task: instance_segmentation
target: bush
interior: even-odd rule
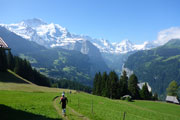
[[[126,97],[125,100],[129,102],[133,101],[132,100],[132,98],[130,97]]]

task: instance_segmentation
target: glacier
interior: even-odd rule
[[[61,47],[63,48],[72,50],[76,43],[83,43],[83,41],[90,41],[93,45],[97,47],[101,53],[119,54],[123,54],[134,51],[141,50],[146,50],[154,47],[156,46],[152,43],[148,42],[147,41],[141,44],[133,44],[130,40],[126,39],[121,41],[122,42],[114,42],[112,43],[107,40],[103,39],[92,38],[92,37],[84,35],[78,35],[70,33],[67,29],[57,24],[52,23],[48,24],[42,20],[41,19],[33,18],[34,19],[30,19],[24,20],[18,23],[12,24],[0,24],[2,26],[22,37],[31,41],[33,41],[48,48],[55,47]]]

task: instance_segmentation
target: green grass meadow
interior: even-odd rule
[[[41,120],[55,120],[60,118],[57,113],[53,106],[52,99],[53,101],[54,96],[58,95],[56,94],[58,93],[45,93],[31,92],[13,91],[0,91],[0,109],[2,109],[1,113],[0,114],[1,118],[4,118],[1,120],[7,119],[11,120],[15,119],[16,120],[20,119],[25,120],[29,119]],[[10,111],[12,112],[9,112]]]
[[[89,94],[83,92],[79,92],[73,91],[70,95],[69,90],[65,89],[51,88],[38,86],[30,83],[16,75],[10,72],[5,74],[0,73],[0,112],[0,120],[59,120],[64,119],[61,115],[61,109],[59,103],[60,99],[59,98],[55,101],[55,105],[59,107],[59,112],[55,109],[54,105],[53,100],[56,96],[60,96],[63,91],[65,91],[69,101],[67,109],[67,116],[65,119],[72,120],[89,120],[87,119],[96,120],[123,120],[124,114],[125,112],[125,120],[180,120],[180,105],[172,104],[163,102],[145,101],[136,100],[138,101],[129,102],[120,100],[113,100],[106,98]]]
[[[178,105],[161,102],[145,101],[138,101],[130,102],[119,100],[113,100],[101,97],[88,94],[84,93],[80,93],[76,94],[72,94],[68,96],[70,101],[69,106],[73,108],[73,109],[90,118],[96,120],[123,120],[124,111],[125,113],[126,111],[125,120],[180,120],[180,106]]]

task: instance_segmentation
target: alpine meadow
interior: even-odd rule
[[[1,5],[0,10],[0,108],[0,120],[180,120],[180,21],[180,14],[179,0],[168,1],[160,0],[153,0],[149,1],[139,0],[134,1],[112,0],[85,0],[52,0],[37,0],[26,1],[18,0],[0,0]]]

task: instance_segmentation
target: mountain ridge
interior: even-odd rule
[[[131,42],[130,40],[126,39],[120,42],[116,42],[112,43],[107,40],[103,39],[98,39],[83,35],[78,35],[70,33],[67,29],[57,24],[52,23],[48,24],[40,19],[34,18],[35,19],[30,19],[24,20],[18,23],[14,24],[0,24],[0,25],[5,27],[9,30],[21,36],[22,37],[35,42],[46,47],[61,47],[67,49],[68,49],[67,45],[68,46],[72,48],[76,42],[89,41],[98,48],[101,53],[121,54],[122,54],[134,51],[141,50],[149,49],[155,47],[155,45],[147,41],[142,44],[137,45],[132,43]]]

